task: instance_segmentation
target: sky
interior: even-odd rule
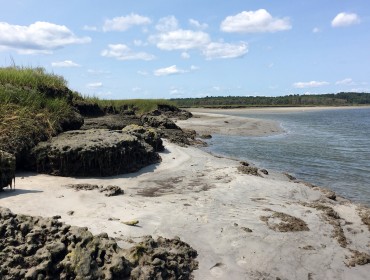
[[[62,1],[42,0],[0,0],[0,66],[44,67],[47,72],[63,76],[68,82],[68,87],[85,95],[107,99],[166,98],[179,98],[213,96],[277,96],[291,94],[310,94],[333,93],[345,91],[370,92],[370,1],[366,0],[169,0],[117,0],[113,1],[91,0],[66,0]]]

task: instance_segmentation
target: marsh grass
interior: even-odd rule
[[[37,68],[7,67],[5,68],[0,68],[0,148],[13,154],[17,155],[30,148],[39,142],[47,139],[61,130],[60,123],[74,113],[69,101],[71,97],[70,92],[66,86],[66,81],[62,77],[52,74],[47,74],[43,68]]]
[[[86,97],[85,99],[98,104],[101,108],[112,106],[116,111],[120,111],[120,107],[121,108],[125,106],[129,109],[133,109],[136,113],[141,114],[149,112],[158,109],[158,105],[175,105],[175,103],[168,100],[162,99],[140,99],[118,100],[104,100],[94,97]]]

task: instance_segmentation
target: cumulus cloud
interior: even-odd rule
[[[244,56],[248,51],[248,45],[244,42],[237,44],[221,43],[217,43],[213,42],[204,47],[202,51],[202,53],[208,60],[220,58],[224,59],[227,58],[236,58]]]
[[[143,25],[147,25],[151,23],[151,19],[147,17],[132,13],[131,14],[126,16],[116,17],[112,19],[107,19],[104,24],[103,29],[103,31],[125,31],[127,30],[133,26]]]
[[[52,23],[39,21],[28,26],[14,25],[4,22],[0,22],[0,49],[6,50],[9,49],[14,49],[23,54],[38,53],[52,53],[53,50],[58,49],[71,44],[82,44],[91,42],[91,38],[87,37],[78,37],[64,25],[57,25]]]
[[[64,60],[66,61],[53,62],[50,64],[54,67],[80,67],[80,65],[70,60]]]
[[[167,32],[176,30],[179,28],[178,21],[175,16],[169,16],[159,19],[159,20],[155,28],[159,31],[162,32]]]
[[[325,81],[311,81],[309,82],[297,82],[293,84],[293,87],[298,88],[310,88],[319,87],[327,85],[329,85],[329,83]]]
[[[360,19],[357,14],[353,13],[347,13],[343,12],[336,15],[336,16],[332,21],[331,23],[332,27],[342,27],[349,26],[351,25],[360,23]]]
[[[201,31],[197,31],[187,30],[178,29],[173,31],[157,34],[159,35],[154,35],[149,38],[151,42],[155,44],[159,49],[166,50],[187,50],[196,48],[200,48],[209,43],[210,41],[210,36],[206,33]]]
[[[261,32],[274,32],[288,30],[292,28],[289,18],[276,18],[272,17],[270,13],[264,9],[260,9],[256,11],[244,11],[236,15],[226,17],[222,22],[220,27],[222,31],[227,32],[252,33]]]
[[[108,57],[115,58],[118,60],[123,60],[121,61],[130,60],[143,60],[147,61],[155,59],[155,56],[147,53],[145,52],[133,52],[127,45],[123,44],[109,44],[107,49],[103,50],[100,54],[104,57]]]
[[[350,78],[346,78],[342,80],[336,82],[336,85],[354,85],[354,83],[352,79]]]
[[[175,65],[170,66],[165,68],[160,68],[155,70],[154,73],[155,76],[165,76],[179,74],[185,73],[188,71],[181,69],[177,68],[177,66]]]
[[[189,19],[189,24],[193,27],[197,29],[199,29],[203,30],[209,27],[208,26],[206,23],[201,23],[198,21],[194,19]]]
[[[90,83],[86,85],[88,88],[99,88],[103,86],[102,82],[93,82],[95,83]]]

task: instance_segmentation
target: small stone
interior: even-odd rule
[[[72,211],[68,211],[67,214],[67,215],[72,216],[74,213],[74,211],[70,210]]]

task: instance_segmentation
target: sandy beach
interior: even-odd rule
[[[104,178],[75,178],[23,173],[17,174],[15,192],[8,190],[0,194],[0,206],[9,208],[15,213],[50,217],[58,214],[62,217],[62,221],[72,225],[85,226],[95,234],[105,232],[118,240],[121,247],[129,247],[130,241],[145,235],[162,236],[169,238],[177,236],[198,251],[199,269],[194,272],[195,279],[368,279],[370,264],[363,265],[370,256],[370,241],[369,228],[360,218],[365,209],[345,199],[338,197],[333,201],[333,194],[303,182],[291,180],[285,175],[269,171],[268,175],[259,172],[259,176],[244,174],[238,170],[240,163],[234,160],[216,157],[194,147],[181,147],[165,141],[165,152],[160,153],[161,163],[149,166],[136,173]],[[197,112],[194,118],[176,123],[181,127],[196,129],[198,133],[212,133],[254,135],[265,135],[282,133],[278,123],[259,120],[228,117]],[[121,196],[108,197],[96,190],[88,191],[75,191],[65,185],[83,183],[120,186],[126,192]],[[129,220],[138,220],[139,224],[133,227],[121,223]]]

